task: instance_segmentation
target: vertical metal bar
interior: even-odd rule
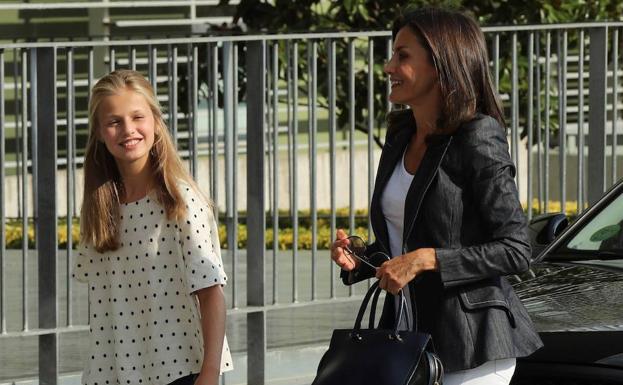
[[[233,122],[232,165],[232,220],[231,231],[227,232],[231,234],[231,239],[233,243],[230,243],[229,249],[231,254],[232,264],[232,276],[233,280],[232,289],[232,306],[237,309],[238,305],[237,292],[238,286],[237,270],[238,260],[238,204],[237,206],[238,189],[238,128],[238,43],[233,44],[232,60],[233,74],[232,78],[233,100],[232,120]]]
[[[171,132],[173,141],[177,149],[178,146],[178,120],[177,116],[178,100],[178,51],[177,46],[172,46],[171,67],[171,81],[169,86],[172,90],[170,95],[169,112],[169,128]]]
[[[130,49],[130,56],[129,61],[130,67],[132,70],[136,70],[136,47],[132,46]]]
[[[368,202],[371,202],[374,183],[374,165],[373,146],[374,142],[373,138],[374,120],[374,40],[370,37],[368,41],[367,74],[367,81],[368,91],[367,98],[368,120],[367,124],[368,132],[367,141],[368,147]],[[370,220],[368,223],[368,242],[371,242],[373,234]]]
[[[22,275],[23,331],[29,330],[28,309],[29,305],[27,291],[29,287],[28,274],[28,264],[29,242],[28,231],[29,227],[28,220],[29,213],[28,208],[27,190],[28,180],[28,122],[27,109],[28,105],[27,100],[27,54],[26,50],[21,50],[21,96],[22,102],[21,106],[22,148],[21,170],[22,182],[22,263],[23,268]]]
[[[116,67],[116,62],[115,64],[116,56],[115,48],[111,47],[109,53],[109,62],[110,72],[111,72],[115,71]]]
[[[233,252],[236,242],[234,215],[235,198],[234,191],[234,186],[236,182],[234,178],[234,143],[235,139],[234,134],[234,123],[233,118],[235,113],[234,104],[234,100],[236,93],[234,86],[234,80],[235,72],[233,60],[234,55],[233,48],[235,43],[231,42],[224,42],[223,47],[223,102],[224,116],[225,152],[225,196],[226,216],[225,221],[227,236],[228,253],[230,257],[234,257]]]
[[[559,184],[560,188],[561,210],[562,214],[566,212],[566,173],[567,169],[566,164],[566,122],[567,116],[566,112],[567,96],[567,45],[568,33],[565,29],[559,36],[559,41],[561,45],[558,52],[559,64],[559,138],[559,155],[560,175]]]
[[[544,150],[544,179],[543,183],[544,189],[544,200],[545,201],[544,210],[546,214],[549,210],[549,158],[550,136],[550,102],[551,80],[551,32],[547,30],[546,39],[546,47],[545,92],[545,127]]]
[[[528,46],[528,84],[527,129],[527,142],[528,140],[527,150],[527,215],[529,221],[532,217],[533,200],[532,177],[533,130],[533,126],[534,80],[534,34],[532,31],[529,35]]]
[[[18,217],[22,217],[22,181],[20,177],[21,163],[21,144],[20,139],[23,128],[21,124],[20,110],[20,94],[19,89],[21,82],[19,81],[20,71],[19,64],[20,50],[14,48],[13,53],[13,70],[14,92],[14,117],[15,127],[14,140],[16,151],[15,155],[16,159],[14,172],[15,172],[17,182],[16,185],[17,191],[16,191],[18,211]]]
[[[88,89],[89,93],[94,84],[94,51],[93,47],[90,47],[88,53],[88,63],[87,77]]]
[[[149,47],[149,76],[150,82],[154,91],[154,94],[157,95],[157,47]]]
[[[5,187],[5,156],[6,152],[5,145],[5,130],[1,128],[0,133],[0,334],[6,333],[6,285],[5,281],[6,263],[6,249],[5,236],[6,232],[5,203],[6,192]],[[0,127],[5,127],[5,96],[4,92],[5,86],[5,68],[4,70],[5,61],[4,50],[0,48]]]
[[[198,47],[195,43],[192,47],[192,65],[191,72],[192,70],[191,87],[191,107],[190,133],[192,142],[191,143],[191,154],[190,161],[193,178],[197,180],[198,176],[198,154],[199,150],[198,145],[198,110],[198,90],[199,86],[198,59]]]
[[[619,30],[615,28],[613,32],[612,54],[613,58],[612,68],[613,76],[612,85],[613,89],[612,104],[612,123],[611,146],[612,151],[611,160],[611,178],[612,184],[616,183],[617,179],[617,121],[618,115],[617,111],[618,101],[618,56],[619,34]]]
[[[585,144],[584,119],[584,62],[585,58],[584,47],[585,40],[583,28],[579,33],[579,56],[578,71],[579,75],[578,82],[578,138],[577,142],[578,154],[578,178],[577,190],[578,202],[577,209],[578,213],[582,212],[584,208],[585,174],[584,169],[584,150]]]
[[[588,179],[588,202],[593,204],[600,198],[606,187],[606,159],[605,155],[606,143],[606,137],[607,91],[607,27],[596,27],[590,29],[589,37],[590,41],[589,72],[589,106],[588,167],[590,171]]]
[[[511,154],[512,161],[519,170],[519,160],[519,96],[518,73],[518,56],[517,49],[518,43],[517,34],[515,31],[512,35],[512,64],[511,101],[512,120],[511,135],[512,139]],[[518,191],[521,191],[520,186],[520,173],[518,172],[515,177]]]
[[[38,272],[39,318],[39,329],[56,329],[58,309],[56,298],[57,276],[57,229],[56,192],[53,188],[38,196],[39,217],[37,219]],[[38,120],[41,126],[37,133],[37,139],[40,144],[38,149],[40,161],[38,166],[40,170],[38,177],[40,186],[56,186],[57,160],[56,96],[56,55],[55,48],[37,48],[36,59],[37,95],[40,99],[37,110]],[[58,336],[56,332],[39,336],[39,381],[43,384],[56,385],[58,376]]]
[[[310,143],[310,185],[311,189],[310,194],[310,212],[311,218],[312,240],[311,250],[312,254],[311,289],[311,299],[316,300],[316,291],[317,269],[316,265],[317,249],[317,200],[316,196],[317,186],[317,167],[316,163],[317,153],[317,62],[317,41],[313,40],[309,46],[309,71],[308,87],[310,95],[309,98],[309,106],[310,110],[309,117]]]
[[[216,182],[214,181],[214,177],[212,161],[212,140],[214,127],[213,126],[213,116],[215,112],[213,109],[214,87],[212,83],[212,73],[211,69],[212,63],[211,57],[212,53],[209,42],[205,47],[206,55],[205,59],[206,67],[205,75],[207,87],[206,105],[207,109],[207,138],[206,136],[209,163],[208,164],[209,188],[210,196],[214,202]]]
[[[252,254],[247,252],[247,265],[248,269],[247,286],[247,306],[265,306],[264,294],[265,284],[264,276],[265,272],[265,191],[264,187],[265,173],[264,157],[265,153],[265,115],[264,92],[267,85],[265,80],[266,60],[266,41],[255,41],[247,43],[247,123],[247,205],[248,245],[247,250],[253,250]],[[264,310],[247,313],[247,382],[259,385],[264,385],[266,380],[266,315]]]
[[[292,193],[292,220],[293,228],[292,261],[292,301],[297,303],[298,297],[298,277],[297,273],[298,269],[298,224],[299,220],[298,215],[298,149],[298,83],[299,79],[298,70],[298,42],[294,41],[292,45],[292,135],[292,146],[294,152],[292,162],[292,182],[293,186]]]
[[[542,129],[541,120],[541,66],[540,33],[536,31],[535,50],[537,55],[536,60],[536,88],[535,92],[536,96],[536,123],[537,145],[537,175],[538,197],[538,212],[543,214],[543,170],[542,147],[542,136],[541,127]]]
[[[215,204],[215,209],[218,208],[218,145],[219,138],[218,121],[218,53],[218,48],[217,44],[208,45],[211,52],[210,57],[211,66],[210,64],[211,75],[210,75],[212,87],[212,121],[211,154],[212,157],[211,162],[212,180],[213,188],[212,198]],[[218,212],[216,212],[214,217],[218,218]]]
[[[284,72],[286,84],[286,95],[285,99],[286,109],[286,136],[287,140],[286,147],[286,151],[288,179],[288,215],[293,224],[294,212],[294,198],[296,187],[293,176],[295,173],[293,166],[295,164],[296,150],[293,146],[294,138],[295,134],[293,128],[292,116],[294,107],[292,101],[293,90],[292,75],[292,44],[293,40],[287,40],[284,47],[285,59],[285,67]],[[294,255],[296,253],[294,244],[292,250],[292,277],[296,274]],[[292,282],[292,289],[290,297],[293,303],[295,300],[295,293],[294,289],[296,284],[293,277]]]
[[[192,20],[196,19],[196,0],[190,0],[189,9],[190,19]]]
[[[348,71],[349,81],[348,85],[349,89],[348,93],[349,101],[349,187],[349,230],[350,234],[355,234],[356,227],[355,222],[355,183],[354,183],[356,175],[355,168],[355,127],[356,123],[355,110],[356,106],[355,91],[355,63],[356,59],[355,52],[355,40],[349,40],[348,49]],[[349,296],[353,296],[353,286],[349,284]]]
[[[195,81],[199,81],[194,77],[193,68],[193,43],[188,43],[186,46],[186,72],[188,76],[186,78],[186,85],[189,92],[187,92],[187,105],[189,106],[189,110],[185,117],[187,126],[187,144],[186,146],[188,153],[189,168],[192,176],[196,174],[193,168],[196,164],[195,161],[193,143],[194,145],[194,140],[193,136],[195,132],[194,115],[195,117],[197,109],[193,109],[193,94],[195,86]]]
[[[355,203],[355,187],[354,183],[355,177],[355,166],[354,143],[356,119],[355,116],[356,101],[355,96],[355,43],[354,39],[349,41],[348,48],[348,71],[349,81],[348,85],[349,109],[349,230],[350,234],[354,234],[355,230],[355,211],[354,207]]]
[[[336,114],[336,42],[332,39],[327,40],[328,50],[328,73],[327,79],[329,111],[329,134],[330,168],[330,207],[331,211],[330,218],[330,233],[332,238],[336,232],[336,183],[336,131],[337,127]],[[330,297],[335,299],[335,276],[336,266],[330,259],[326,262],[329,263],[330,275]]]
[[[499,33],[495,33],[494,38],[493,58],[494,60],[494,83],[496,91],[499,92],[499,81],[500,53],[500,38]]]
[[[75,178],[74,171],[74,137],[75,133],[74,112],[74,55],[73,48],[67,49],[67,62],[66,83],[67,97],[66,101],[67,105],[66,110],[67,123],[66,130],[66,142],[67,146],[66,155],[67,166],[66,170],[67,176],[66,183],[67,221],[66,225],[67,235],[66,258],[67,263],[66,268],[67,277],[71,277],[72,261],[72,246],[73,242],[72,231],[73,225],[72,221],[73,217],[74,205]],[[67,301],[66,310],[66,322],[67,326],[72,326],[72,285],[73,287],[72,279],[67,279],[66,288],[66,297]]]
[[[30,117],[30,134],[29,138],[30,142],[30,161],[31,191],[29,195],[32,203],[32,211],[33,225],[38,215],[38,203],[36,198],[38,194],[38,169],[37,165],[38,161],[38,146],[37,137],[38,117],[36,113],[38,102],[39,101],[36,94],[37,86],[36,70],[35,67],[36,55],[35,51],[31,49],[31,54],[27,62],[30,74],[26,77],[31,81],[25,83],[30,96],[30,100],[28,108],[29,113],[24,115]],[[34,248],[37,248],[35,236]]]
[[[87,94],[90,99],[90,92],[94,84],[94,51],[93,47],[90,47],[88,53],[88,71],[87,76],[88,90]],[[90,301],[88,300],[90,297],[90,293],[87,293],[87,311],[88,319],[90,319]]]
[[[268,42],[268,47],[267,70],[265,74],[267,87],[265,91],[266,111],[266,115],[267,129],[265,133],[266,136],[267,150],[266,156],[267,160],[267,171],[268,175],[267,186],[268,202],[269,206],[267,208],[271,216],[271,222],[272,224],[273,204],[273,173],[274,173],[272,160],[274,155],[272,133],[273,129],[272,100],[272,85],[271,80],[273,60],[272,59],[272,47]]]
[[[273,288],[273,304],[278,303],[278,258],[279,240],[278,236],[279,230],[279,155],[279,119],[278,112],[279,101],[278,97],[279,89],[278,83],[279,71],[279,48],[278,41],[274,41],[272,45],[272,96],[273,132],[272,142],[273,178],[272,182],[273,186],[273,201],[272,205],[273,213],[273,245],[272,249],[273,259],[272,261],[273,265],[272,290]]]

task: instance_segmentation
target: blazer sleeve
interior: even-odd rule
[[[437,248],[436,252],[441,280],[446,288],[453,287],[497,276],[522,273],[529,268],[531,251],[527,230],[526,218],[519,201],[517,189],[514,178],[516,171],[509,155],[505,131],[501,125],[492,118],[486,117],[459,134],[464,137],[460,140],[461,158],[465,175],[466,187],[478,214],[483,233],[487,235],[487,239],[484,243],[457,248]]]

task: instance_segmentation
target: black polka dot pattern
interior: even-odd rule
[[[193,292],[214,285],[226,285],[227,279],[222,264],[217,228],[211,210],[200,195],[188,186],[180,186],[187,205],[187,218],[176,222],[167,220],[163,209],[152,196],[121,206],[120,249],[100,254],[88,246],[82,244],[77,251],[73,267],[73,278],[88,283],[90,307],[90,348],[83,376],[82,384],[166,384],[200,370],[203,356],[203,344],[199,312]],[[225,339],[221,362],[221,372],[233,369],[231,355]]]

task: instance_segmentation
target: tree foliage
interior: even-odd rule
[[[264,33],[387,30],[400,11],[406,7],[439,6],[460,9],[469,13],[484,26],[579,22],[603,20],[622,20],[623,3],[618,0],[470,0],[342,0],[338,1],[320,0],[275,0],[271,1],[249,0],[239,0],[234,21],[243,21],[244,31],[234,26],[238,33],[260,34]],[[382,69],[387,47],[379,43],[375,48],[373,69],[374,85],[374,119],[376,128],[382,126],[387,108],[384,95],[385,79]],[[346,127],[349,121],[348,66],[343,62],[339,62],[337,68],[336,94],[338,127]],[[355,115],[356,129],[367,132],[367,68],[358,68],[355,73],[356,85]],[[327,107],[327,49],[320,41],[318,55],[318,65],[319,105]],[[510,76],[511,70],[510,45],[501,45],[500,50],[500,92],[510,92]],[[520,55],[519,68],[521,109],[525,108],[523,101],[527,93],[527,77],[526,44],[522,40],[519,44]],[[307,83],[307,47],[301,45],[299,53],[299,71],[302,85]],[[345,40],[336,44],[337,57],[347,58],[347,44]],[[208,64],[199,69],[201,83],[207,83]],[[286,71],[282,69],[279,75],[283,80],[287,77]],[[286,59],[285,50],[281,48],[281,57],[284,63]],[[367,55],[360,47],[358,58]],[[299,85],[301,95],[306,95],[307,91]],[[577,43],[570,39],[570,50]],[[245,55],[240,55],[242,70]],[[241,89],[240,98],[244,99],[245,90]],[[221,4],[228,4],[230,0],[221,0]],[[378,133],[374,139],[380,144]]]

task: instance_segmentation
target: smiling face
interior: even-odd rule
[[[154,143],[155,129],[155,122],[153,114],[144,96],[136,92],[126,89],[122,89],[116,93],[103,98],[98,108],[97,115],[99,139],[103,142],[108,150],[113,156],[120,170],[131,168],[135,170],[143,169],[148,163],[150,151]]]
[[[397,34],[394,41],[393,54],[383,69],[390,78],[391,88],[389,99],[392,103],[408,105],[415,109],[416,106],[437,102],[440,98],[440,89],[437,74],[428,51],[422,44],[410,27],[404,26]]]

